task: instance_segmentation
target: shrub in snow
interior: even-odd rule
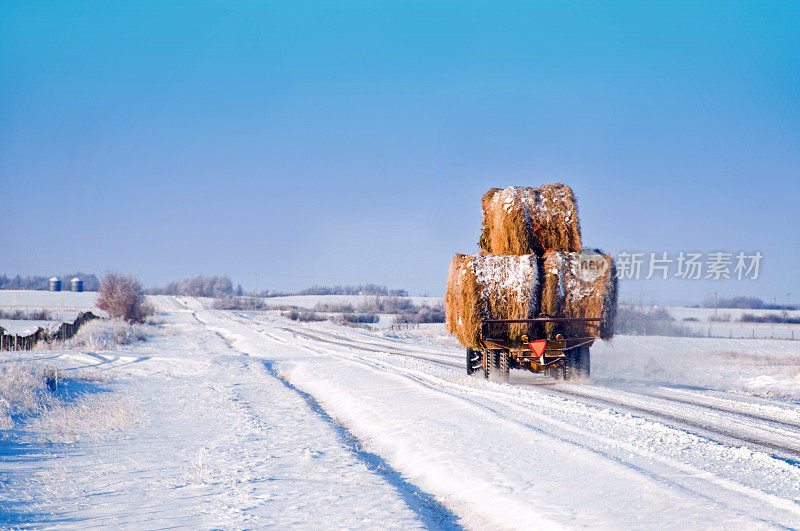
[[[354,307],[349,303],[333,303],[319,302],[314,306],[314,311],[318,312],[339,313],[351,313],[355,311]]]
[[[708,320],[712,322],[730,322],[731,320],[731,314],[729,313],[724,313],[714,317],[716,316],[711,316]]]
[[[249,309],[251,310],[255,307],[251,298],[248,302],[241,297],[222,297],[214,300],[212,307],[213,309],[228,310],[240,310]]]
[[[98,291],[97,307],[103,310],[107,311],[112,318],[122,318],[129,322],[136,323],[143,323],[146,317],[154,314],[154,308],[145,299],[144,291],[140,282],[133,277],[114,273],[110,273],[105,276]]]
[[[396,316],[394,320],[395,323],[445,323],[445,310],[443,305],[440,304],[432,307],[426,306],[415,307],[415,311],[402,313]]]
[[[784,310],[781,314],[776,313],[766,314],[758,316],[750,313],[743,313],[739,320],[740,322],[759,323],[779,323],[800,324],[800,318],[796,317],[790,317],[787,311]]]
[[[375,297],[364,302],[358,309],[365,312],[397,314],[407,312],[415,311],[416,308],[411,299],[400,297]]]
[[[121,345],[127,345],[139,341],[144,341],[156,331],[155,327],[127,322],[121,319],[111,319],[105,320],[97,319],[86,323],[82,326],[74,337],[66,342],[66,347],[94,351],[108,350]]]
[[[289,319],[304,322],[323,321],[327,319],[325,316],[316,313],[312,311],[299,309],[292,309],[281,314]]]
[[[344,313],[336,318],[335,322],[360,323],[375,323],[379,322],[379,315],[372,313]]]
[[[421,307],[417,313],[418,322],[423,323],[445,323],[445,308],[442,304],[431,307],[425,306]]]

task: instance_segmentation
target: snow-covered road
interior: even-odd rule
[[[494,524],[524,527],[545,523],[554,525],[633,526],[717,526],[800,525],[800,468],[797,408],[782,402],[766,413],[762,403],[751,403],[735,395],[710,399],[700,392],[672,398],[663,386],[633,390],[587,385],[556,385],[546,379],[516,373],[508,386],[464,375],[461,350],[392,340],[368,332],[321,325],[286,324],[281,318],[207,311],[199,318],[243,353],[270,358],[292,384],[317,398],[324,409],[340,420],[373,451],[425,491],[433,494],[469,525]]]
[[[462,351],[437,334],[372,332],[320,323],[290,322],[274,312],[228,312],[181,304],[165,304],[168,333],[119,357],[62,352],[56,361],[64,367],[90,366],[117,375],[119,391],[135,396],[148,421],[119,440],[81,443],[59,454],[56,468],[44,449],[37,458],[0,460],[0,478],[8,487],[4,501],[21,492],[20,477],[30,475],[26,488],[42,523],[134,526],[245,527],[304,525],[314,527],[470,527],[721,528],[800,527],[800,407],[796,402],[751,396],[729,390],[631,378],[614,380],[601,371],[591,384],[557,384],[544,377],[514,372],[508,385],[465,375]],[[55,477],[68,477],[72,486],[44,500],[35,493],[52,489]],[[609,368],[607,347],[597,345],[599,366]]]

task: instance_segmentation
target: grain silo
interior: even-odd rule
[[[83,292],[83,282],[80,278],[76,277],[75,277],[71,279],[70,287],[72,292]]]
[[[61,291],[61,280],[57,277],[54,276],[49,279],[49,290],[52,292],[57,291]]]

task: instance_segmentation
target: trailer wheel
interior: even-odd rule
[[[488,379],[493,376],[496,371],[497,358],[495,350],[487,349],[483,351],[483,361],[484,377]]]
[[[562,364],[558,364],[547,369],[547,375],[548,375],[555,380],[559,381],[564,380],[566,376],[565,371],[565,366]]]
[[[477,369],[481,367],[482,356],[481,352],[467,347],[466,352],[466,366],[467,374],[471,375],[476,372]]]
[[[509,369],[507,352],[503,350],[487,349],[484,353],[485,358],[484,371],[485,378],[496,381],[505,382],[508,380]]]
[[[588,379],[590,376],[590,348],[586,346],[570,349],[567,354],[565,366],[565,379],[572,380]]]
[[[498,374],[499,380],[504,382],[508,382],[509,378],[509,358],[508,351],[502,350],[498,352]]]

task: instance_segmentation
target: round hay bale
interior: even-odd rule
[[[504,189],[493,188],[486,192],[482,198],[482,232],[479,241],[480,248],[486,253],[502,255],[515,255],[536,254],[540,256],[550,250],[566,252],[581,252],[582,246],[577,201],[571,188],[561,183],[556,183],[535,188],[529,187],[508,187]]]
[[[592,323],[564,325],[548,323],[545,327],[548,336],[560,331],[572,337],[592,336],[606,340],[613,338],[618,294],[618,282],[615,264],[612,257],[597,249],[588,249],[580,253],[546,252],[543,258],[543,274],[541,300],[541,311],[543,315],[554,317],[598,317],[604,320],[600,323]]]
[[[479,255],[458,255],[454,256],[449,270],[447,290],[445,297],[446,329],[456,336],[463,345],[473,348],[481,348],[481,321],[488,318],[501,319],[519,319],[536,317],[539,310],[539,294],[537,257],[533,255],[515,256]],[[487,330],[488,335],[495,338],[516,340],[523,334],[531,333],[528,325],[496,325]]]

